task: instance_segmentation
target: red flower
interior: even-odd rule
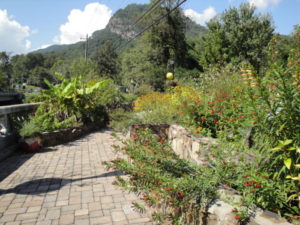
[[[235,216],[235,219],[239,220],[240,218],[241,220],[241,216]]]
[[[252,182],[249,182],[244,185],[248,187],[252,186]]]
[[[161,185],[163,183],[159,180],[157,181],[156,182],[157,185]]]
[[[201,116],[202,123],[203,122],[205,122],[205,116]]]
[[[215,119],[214,124],[219,124],[219,122],[220,121],[216,120]]]
[[[255,184],[255,188],[261,188],[263,186],[260,184]]]
[[[178,192],[178,194],[180,197],[184,197],[186,195],[184,193]]]

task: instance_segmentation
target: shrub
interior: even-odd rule
[[[111,103],[115,99],[114,90],[111,85],[109,80],[98,81],[96,82],[84,83],[80,77],[76,78],[66,79],[61,77],[61,84],[53,85],[46,81],[50,89],[43,91],[36,101],[41,101],[41,103],[36,112],[34,117],[32,117],[30,122],[24,123],[28,128],[28,124],[38,124],[40,127],[40,131],[51,131],[63,128],[74,127],[82,124],[93,123],[96,125],[100,125],[108,121],[108,117],[106,111],[105,106]]]
[[[122,177],[118,177],[115,183],[129,190],[140,194],[145,202],[151,206],[157,206],[161,209],[153,213],[153,218],[162,223],[166,220],[172,221],[175,224],[191,224],[199,220],[200,209],[206,209],[204,208],[216,198],[216,190],[219,184],[220,178],[214,171],[204,167],[197,166],[176,156],[166,141],[167,140],[156,140],[148,131],[144,131],[135,137],[135,141],[131,141],[125,142],[125,146],[122,148],[116,146],[116,150],[124,152],[129,156],[127,160],[119,158],[109,162],[105,162],[107,168],[114,168],[122,171],[131,176],[129,180]],[[141,209],[145,208],[138,204],[134,203],[135,208]]]

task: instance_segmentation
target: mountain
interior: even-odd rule
[[[117,46],[121,45],[133,37],[144,29],[142,25],[137,24],[137,25],[133,27],[131,26],[137,18],[149,8],[149,4],[129,4],[126,8],[118,10],[113,16],[110,20],[106,28],[101,30],[95,31],[89,39],[88,44],[88,54],[90,55],[100,47],[105,41],[110,40]],[[53,45],[49,47],[35,51],[35,53],[47,54],[57,56],[62,56],[68,58],[72,58],[77,57],[84,56],[85,42],[81,41],[74,44],[64,45]],[[206,28],[197,24],[191,20],[187,17],[185,17],[186,31],[186,35],[187,39],[192,39],[200,35],[203,35],[207,30]]]

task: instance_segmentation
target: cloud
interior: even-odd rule
[[[30,49],[31,47],[31,43],[28,39],[27,41],[26,39],[25,44],[26,49]]]
[[[0,10],[0,51],[5,51],[14,53],[23,53],[31,47],[31,43],[27,38],[31,35],[31,31],[29,27],[27,26],[23,26],[19,23],[17,21],[13,20],[11,16],[9,16],[7,10]]]
[[[57,43],[64,44],[69,44],[74,43],[80,41],[80,38],[85,37],[86,34],[91,35],[94,31],[102,29],[107,25],[112,15],[112,11],[105,5],[96,2],[94,3],[90,3],[86,5],[83,11],[76,9],[72,9],[68,17],[68,22],[60,26],[60,35],[55,37],[54,37],[53,41]]]
[[[46,44],[44,45],[43,45],[39,48],[37,49],[42,49],[47,48],[52,45],[50,44]]]
[[[258,9],[263,10],[267,8],[271,5],[274,5],[272,6],[279,4],[280,1],[283,1],[281,0],[248,0],[250,4],[256,6]]]
[[[215,16],[217,15],[217,14],[216,10],[212,7],[211,6],[207,8],[201,13],[199,13],[191,9],[184,10],[184,14],[192,20],[197,23],[201,25],[205,25],[206,23],[207,22]]]

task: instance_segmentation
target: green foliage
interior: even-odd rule
[[[144,131],[134,136],[134,141],[125,142],[124,148],[116,147],[116,150],[121,151],[128,155],[130,159],[128,160],[118,158],[110,162],[105,162],[108,168],[114,168],[124,172],[130,176],[130,180],[119,177],[115,183],[131,191],[141,194],[141,198],[150,206],[160,206],[158,210],[153,214],[153,218],[158,219],[160,223],[170,221],[174,224],[190,224],[199,222],[200,214],[200,210],[203,209],[216,198],[216,190],[221,179],[215,171],[205,167],[197,166],[185,160],[179,158],[172,150],[166,141],[162,139],[156,140],[148,131]],[[143,209],[143,206],[134,204],[140,209]]]
[[[121,73],[123,81],[121,82],[132,90],[142,85],[150,85],[153,89],[158,90],[164,90],[165,76],[167,71],[166,67],[158,65],[154,63],[155,55],[151,53],[151,49],[150,45],[146,46],[140,40],[134,48],[129,49],[125,52],[122,53],[121,60]]]
[[[117,76],[119,68],[119,63],[118,56],[115,51],[114,47],[113,42],[109,41],[106,41],[97,52],[96,51],[92,57],[92,60],[96,63],[97,67],[97,71],[101,76],[108,77],[116,81],[118,81]]]
[[[287,218],[291,221],[296,220],[299,213],[299,177],[300,161],[299,146],[300,136],[299,103],[300,78],[299,74],[300,44],[299,31],[294,33],[294,42],[298,44],[291,50],[287,61],[283,60],[276,44],[269,47],[270,63],[264,76],[259,76],[251,65],[245,66],[240,71],[232,64],[227,65],[227,68],[215,69],[211,68],[208,72],[200,75],[200,81],[195,85],[199,90],[183,87],[177,87],[166,93],[152,93],[139,97],[135,104],[135,114],[127,114],[127,121],[134,120],[138,122],[173,122],[181,124],[191,129],[195,135],[211,135],[219,139],[222,144],[217,148],[212,150],[207,159],[214,168],[214,175],[221,178],[220,183],[235,189],[242,195],[242,202],[236,203],[236,218],[241,222],[245,221],[255,205],[275,212]],[[137,159],[141,175],[134,169],[135,163],[131,167],[124,162],[113,165],[134,177],[135,181],[122,184],[134,191],[141,190],[147,194],[146,199],[148,203],[154,204],[156,198],[151,194],[159,188],[146,179],[162,178],[157,174],[153,175],[156,171],[143,162],[143,158],[154,164],[156,169],[162,167],[143,155],[148,151],[141,147],[134,147],[136,151],[132,157],[132,145],[126,151],[133,159]],[[180,206],[174,209],[176,213],[172,216],[166,211],[164,215],[169,219],[179,218],[181,214]],[[155,216],[160,221],[163,217],[159,211]],[[150,144],[153,153],[158,152],[157,148],[152,148],[152,139]],[[163,164],[164,156],[160,158],[159,163]],[[171,171],[177,171],[178,167],[172,167]],[[181,183],[179,178],[173,184]],[[142,117],[137,118],[136,113]],[[171,182],[169,179],[164,182]],[[179,169],[187,168],[184,166]]]
[[[6,89],[7,85],[7,78],[4,72],[0,71],[0,91],[4,91]]]
[[[60,70],[64,71],[64,75],[65,75],[68,77],[78,77],[80,76],[84,78],[84,80],[96,79],[99,75],[97,72],[96,64],[91,60],[89,59],[85,60],[82,56],[81,58],[74,59],[69,61],[67,64],[62,61],[62,63],[61,67],[58,67],[58,71],[56,71],[54,72],[59,72],[59,70]]]
[[[5,52],[0,52],[0,90],[8,90],[9,88],[10,80],[12,71],[11,64],[11,60],[9,55]]]
[[[147,41],[150,45],[153,53],[155,57],[153,60],[155,60],[155,64],[159,65],[163,65],[167,66],[168,60],[173,59],[177,65],[184,65],[185,60],[187,51],[187,46],[185,36],[185,26],[183,16],[181,9],[177,9],[171,13],[169,13],[176,5],[178,1],[173,1],[163,2],[161,7],[158,8],[149,18],[152,23],[154,18],[159,18],[162,16],[167,14],[166,18],[158,24],[152,27],[149,32],[147,32],[145,36]],[[152,5],[153,3],[156,1],[152,1]]]
[[[289,214],[299,213],[300,202],[299,193],[300,167],[299,169],[300,159],[299,149],[300,143],[300,107],[300,60],[300,29],[298,28],[294,34],[294,38],[296,45],[291,49],[287,64],[281,60],[276,54],[276,49],[270,49],[273,59],[273,63],[263,79],[258,79],[259,95],[261,99],[260,104],[264,106],[268,111],[258,126],[260,132],[268,136],[267,141],[271,143],[272,149],[265,149],[270,155],[269,163],[265,165],[264,169],[269,172],[272,178],[279,183],[284,185],[286,197],[285,205]]]
[[[224,65],[229,62],[236,63],[240,63],[244,61],[248,62],[258,70],[263,64],[266,54],[266,47],[271,39],[273,34],[274,29],[271,24],[271,19],[267,16],[263,16],[255,13],[255,8],[246,3],[237,8],[231,8],[209,22],[208,25],[209,33],[203,37],[201,51],[202,49],[200,64],[207,67],[211,64],[219,64]]]
[[[56,76],[61,79],[61,83],[56,85],[51,84],[49,81],[45,80],[49,87],[49,90],[44,90],[36,100],[42,102],[38,108],[34,116],[28,124],[39,124],[42,131],[51,131],[59,129],[77,126],[83,124],[93,123],[98,126],[108,122],[107,114],[105,106],[115,99],[106,92],[113,91],[105,88],[111,87],[109,80],[105,80],[96,82],[84,83],[81,77],[76,78],[66,79],[59,75]],[[106,93],[102,99],[97,98],[103,93]]]
[[[33,136],[40,133],[41,131],[42,133],[42,129],[40,125],[40,124],[36,123],[38,122],[33,120],[29,120],[25,122],[24,122],[20,130],[19,131],[20,136],[25,137]]]
[[[31,53],[27,55],[16,55],[11,58],[13,85],[26,83],[28,85],[34,85],[43,88],[47,88],[47,86],[44,82],[44,79],[48,79],[49,81],[54,82],[55,78],[50,70],[56,59],[50,56],[45,56],[41,54]]]

